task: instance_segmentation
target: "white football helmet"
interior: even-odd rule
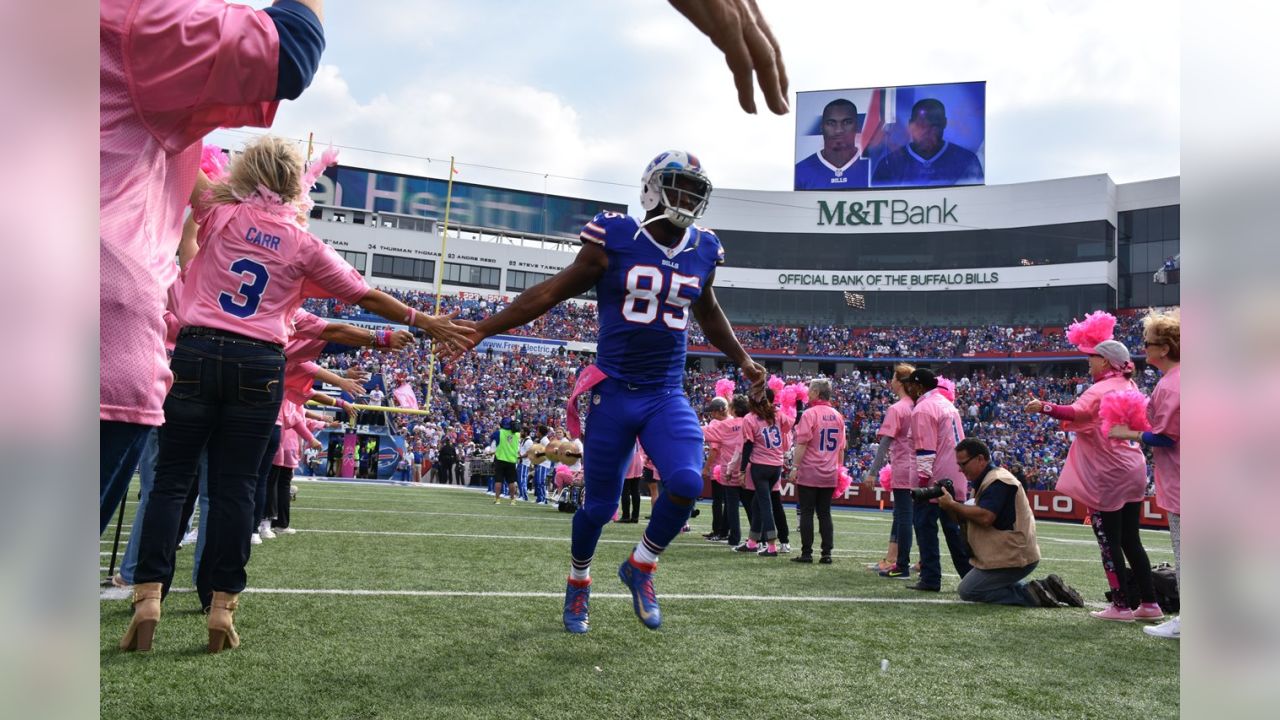
[[[662,207],[664,217],[679,228],[687,228],[705,212],[712,186],[695,155],[682,151],[667,151],[658,156],[648,164],[642,176],[641,204],[646,213],[658,207]]]

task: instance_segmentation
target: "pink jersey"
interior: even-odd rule
[[[912,436],[916,457],[911,466],[917,470],[918,486],[926,486],[943,479],[950,479],[954,485],[956,498],[962,502],[968,498],[968,482],[958,466],[955,455],[956,445],[965,437],[959,413],[952,403],[935,388],[922,396],[915,402],[912,412]],[[931,473],[927,479],[921,479],[920,451],[934,453]]]
[[[753,443],[752,455],[749,459],[750,464],[780,467],[783,463],[784,454],[789,445],[787,421],[781,414],[776,415],[776,423],[770,424],[753,412],[744,417],[743,432],[744,441]]]
[[[304,362],[302,363],[287,363],[285,369],[284,391],[286,400],[301,404],[305,403],[313,393],[314,378],[320,369],[314,362]]]
[[[645,457],[642,449],[637,439],[632,457],[625,474],[624,478],[637,478],[642,477]]]
[[[889,455],[891,464],[891,489],[912,489],[917,487],[916,458],[912,435],[912,413],[915,403],[909,398],[902,398],[888,408],[877,435],[892,438]]]
[[[200,225],[201,249],[187,269],[178,315],[184,325],[216,328],[283,345],[290,339],[292,318],[305,297],[333,297],[354,305],[370,290],[361,274],[320,240],[294,224],[292,220],[251,203],[203,205],[195,214]]]
[[[1071,405],[1076,419],[1062,423],[1063,429],[1076,433],[1055,489],[1094,510],[1116,511],[1128,503],[1141,501],[1145,498],[1146,476],[1146,462],[1142,451],[1135,443],[1107,438],[1101,431],[1101,421],[1098,412],[1102,397],[1111,392],[1138,389],[1132,381],[1118,375],[1094,383]]]
[[[733,458],[740,453],[743,442],[742,429],[745,418],[729,417],[722,420],[714,420],[704,427],[704,440],[712,449],[714,464],[721,466],[721,485],[736,485],[737,469],[729,467]],[[729,481],[735,479],[734,483]]]
[[[1171,513],[1180,514],[1180,364],[1166,372],[1155,388],[1148,406],[1148,414],[1152,427],[1150,432],[1167,436],[1176,443],[1171,447],[1151,447],[1155,473],[1157,505]]]
[[[816,401],[802,413],[795,431],[796,446],[805,445],[806,449],[796,472],[796,481],[798,485],[814,487],[836,487],[846,442],[845,423],[841,414],[826,402]]]
[[[265,12],[219,0],[100,0],[100,419],[151,425],[163,424],[162,404],[172,379],[165,350],[165,292],[179,273],[175,258],[187,201],[196,180],[203,137],[217,127],[270,126],[276,109],[279,40],[274,24]]]

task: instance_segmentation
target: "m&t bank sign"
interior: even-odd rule
[[[945,224],[958,222],[955,213],[958,205],[950,203],[945,197],[940,204],[926,205],[914,205],[905,200],[895,199],[891,200],[841,201],[830,203],[818,200],[818,225],[859,226]]]

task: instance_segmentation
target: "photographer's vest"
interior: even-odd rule
[[[982,526],[972,522],[966,523],[967,538],[971,553],[971,564],[978,569],[989,570],[1024,567],[1041,559],[1036,537],[1032,510],[1022,485],[1011,473],[1002,468],[992,468],[979,482],[975,500],[994,482],[1002,482],[1016,489],[1015,507],[1016,517],[1012,530],[1000,530],[992,526]]]

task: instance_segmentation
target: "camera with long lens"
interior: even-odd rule
[[[955,492],[953,482],[949,479],[942,479],[929,487],[911,489],[912,498],[917,501],[925,501],[939,498],[945,491],[955,498]]]

